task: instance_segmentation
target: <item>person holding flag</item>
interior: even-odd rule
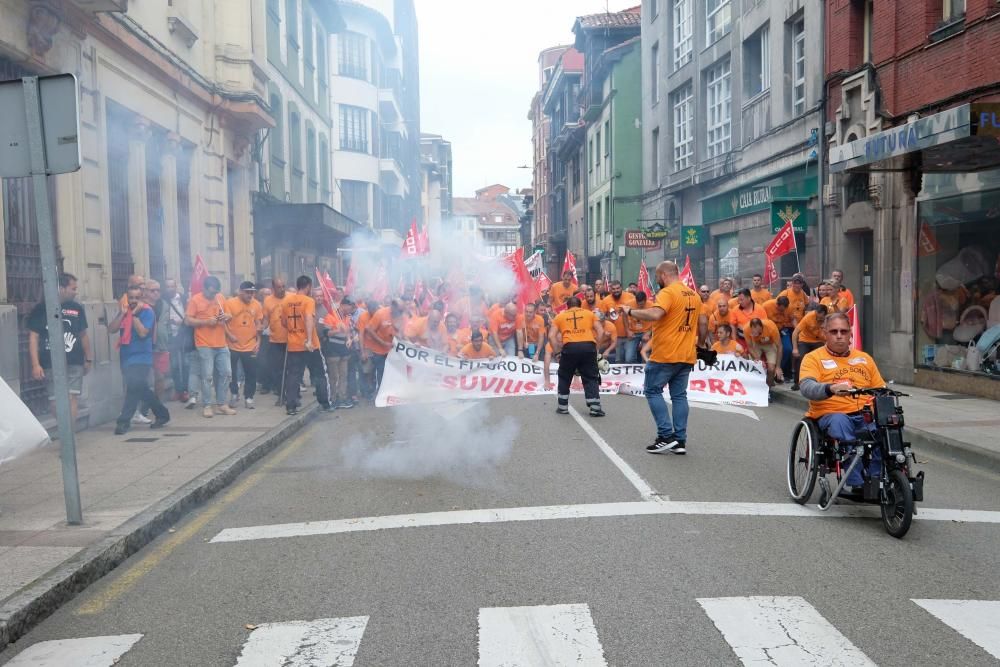
[[[561,282],[552,284],[549,290],[550,304],[555,312],[560,312],[566,308],[566,300],[577,292],[578,288],[578,284],[575,280],[575,271],[564,269]]]

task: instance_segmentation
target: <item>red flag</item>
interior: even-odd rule
[[[525,265],[523,248],[519,248],[513,253],[503,260],[513,271],[517,286],[517,305],[519,310],[523,310],[528,303],[535,303],[538,299],[538,292],[533,279]]]
[[[402,246],[401,253],[402,258],[411,258],[428,254],[429,250],[425,245],[427,239],[418,232],[416,220],[414,219],[412,223]]]
[[[571,271],[573,274],[573,282],[579,284],[576,267],[575,258],[573,254],[567,250],[562,271],[563,275],[567,271]]]
[[[645,293],[648,299],[652,299],[653,297],[652,285],[650,279],[647,267],[644,260],[642,260],[640,266],[638,277],[638,286],[639,290]]]
[[[317,285],[321,290],[323,303],[329,313],[334,310],[333,304],[333,290],[336,288],[328,274],[323,275],[317,266],[315,273],[317,280]]]
[[[765,255],[773,259],[797,250],[794,228],[790,219],[778,232],[765,250]]]
[[[697,285],[692,273],[689,255],[686,258],[683,270],[679,273],[679,278],[683,284],[693,291],[697,292]]]
[[[192,274],[189,285],[189,293],[192,295],[202,292],[204,279],[208,277],[209,273],[202,258],[200,254],[196,255]]]
[[[772,258],[765,254],[765,272],[764,279],[769,287],[779,280],[779,275]]]
[[[353,260],[349,267],[348,274],[346,280],[344,289],[345,291],[345,295],[353,295],[355,286],[356,277],[355,276]]]
[[[857,306],[853,306],[846,312],[851,321],[852,341],[851,347],[855,349],[863,350],[860,322],[857,310]]]
[[[373,289],[370,297],[377,302],[381,303],[385,299],[389,292],[388,277],[385,266],[384,264],[380,263],[378,269],[375,279]]]
[[[552,284],[552,282],[544,271],[539,272],[535,279],[535,285],[538,292],[540,293],[550,288]]]

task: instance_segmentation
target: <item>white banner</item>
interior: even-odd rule
[[[430,402],[554,394],[555,388],[546,390],[543,363],[517,358],[504,358],[493,360],[465,360],[452,357],[406,342],[396,340],[387,358],[385,371],[376,401],[377,407]],[[767,407],[768,391],[763,364],[727,355],[719,355],[717,363],[709,368],[700,361],[689,376],[688,401],[715,404],[757,407]],[[643,396],[646,366],[637,364],[612,364],[608,374],[602,376],[601,393]],[[583,393],[582,381],[577,377],[572,384],[572,393]],[[557,364],[552,363],[552,383],[557,383]],[[669,400],[666,390],[663,395]]]

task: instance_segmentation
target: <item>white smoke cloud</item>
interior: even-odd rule
[[[382,414],[394,418],[396,439],[384,443],[374,442],[371,435],[357,435],[349,440],[341,453],[345,469],[369,477],[413,480],[418,479],[442,478],[461,485],[474,485],[480,482],[510,455],[520,428],[514,418],[506,417],[498,422],[491,421],[488,401],[459,401],[430,405],[387,408]]]

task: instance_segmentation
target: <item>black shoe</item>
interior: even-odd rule
[[[647,452],[655,454],[665,453],[678,444],[678,440],[673,436],[660,436],[658,435],[652,444],[649,445],[645,448]]]
[[[353,401],[348,399],[339,403],[337,406],[339,408],[346,409],[350,409],[356,406]]]
[[[600,406],[590,406],[590,417],[603,417],[607,415]]]
[[[116,435],[123,435],[127,433],[129,429],[129,425],[122,423],[117,423],[114,433]]]
[[[157,418],[151,425],[150,423],[150,429],[160,429],[167,425],[170,421],[170,417],[168,415],[166,418],[162,419]]]
[[[799,391],[800,389],[800,387],[798,383],[795,383],[790,386],[791,391]]]
[[[556,413],[559,414],[569,414],[569,410],[568,407],[558,406],[556,409]]]
[[[669,451],[677,455],[684,455],[687,453],[686,446],[686,442],[681,440],[677,440],[675,445],[668,448],[668,452]]]
[[[331,412],[335,412],[337,408],[338,407],[334,404],[328,404],[321,406],[321,411],[324,412],[330,413]]]

